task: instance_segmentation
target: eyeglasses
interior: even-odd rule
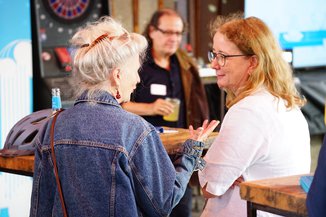
[[[223,67],[224,66],[226,62],[226,58],[233,57],[249,56],[253,56],[253,54],[245,54],[231,55],[227,55],[220,53],[216,53],[211,50],[209,51],[208,52],[208,58],[209,62],[211,62],[216,58],[218,64]]]
[[[163,34],[163,35],[167,36],[171,36],[175,35],[179,37],[180,37],[182,36],[184,32],[178,32],[167,30],[163,30],[157,27],[154,28]]]

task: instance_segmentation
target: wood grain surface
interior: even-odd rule
[[[306,198],[307,194],[303,190],[300,185],[299,181],[301,174],[296,176],[292,176],[261,180],[244,182],[240,184],[240,195],[242,199],[262,205],[287,211],[295,213],[301,215],[307,215],[306,204]]]
[[[4,157],[0,156],[0,171],[16,174],[32,176],[33,175],[34,161],[34,156],[26,156],[8,157]],[[189,138],[189,132],[187,129],[171,128],[164,128],[168,133],[160,133],[160,137],[164,146],[168,153],[172,153],[180,147],[185,140]],[[211,144],[216,136],[217,136],[217,132],[213,132],[210,136],[205,142],[205,147],[208,148]]]

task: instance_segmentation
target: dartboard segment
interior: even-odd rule
[[[53,15],[60,20],[66,21],[70,21],[79,19],[87,14],[91,6],[91,0],[47,0],[47,8],[51,11],[52,15]]]

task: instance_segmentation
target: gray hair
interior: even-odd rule
[[[126,66],[126,59],[136,55],[140,56],[140,59],[143,60],[147,46],[147,41],[145,37],[136,33],[130,33],[117,22],[109,16],[103,16],[98,21],[89,24],[77,32],[70,41],[71,45],[75,48],[73,55],[73,77],[76,87],[74,87],[78,96],[87,89],[90,96],[97,90],[101,90],[108,91],[108,87],[111,85],[108,79],[109,74],[116,68]]]

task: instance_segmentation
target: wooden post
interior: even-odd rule
[[[137,0],[133,0],[133,31],[137,33],[139,33],[139,1]]]
[[[160,9],[164,8],[164,0],[158,0],[158,9]]]

